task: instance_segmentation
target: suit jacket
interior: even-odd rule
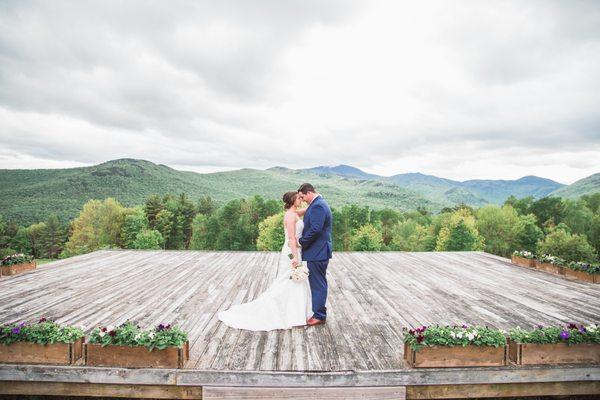
[[[302,247],[302,260],[307,261],[324,261],[332,258],[332,214],[329,206],[322,196],[318,196],[310,204],[304,216],[304,227],[302,236],[299,240]]]

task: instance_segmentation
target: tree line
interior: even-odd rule
[[[439,214],[432,214],[423,209],[406,212],[389,209],[372,209],[366,206],[352,205],[333,209],[333,242],[335,251],[468,251],[479,250],[507,257],[515,250],[526,250],[540,254],[552,254],[570,261],[597,261],[600,251],[600,192],[573,200],[549,197],[536,200],[530,197],[520,199],[510,196],[502,206],[489,205],[476,209],[463,205],[443,209]],[[53,215],[45,221],[25,227],[0,218],[0,256],[20,252],[32,254],[37,258],[67,257],[106,248],[149,249],[232,250],[262,250],[279,251],[284,241],[282,224],[283,212],[280,202],[256,196],[217,204],[209,195],[192,202],[185,194],[168,194],[163,196],[153,195],[148,197],[143,204],[136,207],[125,207],[112,198],[88,201],[74,220],[63,224]]]

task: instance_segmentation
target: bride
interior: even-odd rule
[[[312,316],[312,307],[310,286],[307,277],[308,271],[301,261],[301,251],[298,240],[303,230],[303,221],[299,217],[303,215],[306,210],[299,210],[302,200],[297,192],[286,192],[283,197],[285,211],[284,223],[285,242],[280,254],[277,276],[273,283],[258,297],[250,302],[233,306],[227,310],[219,313],[218,317],[224,323],[230,327],[254,331],[266,331],[278,329],[288,329],[293,327],[306,325],[306,321]],[[293,256],[290,261],[289,255]]]

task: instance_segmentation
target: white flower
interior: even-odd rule
[[[100,337],[102,337],[106,335],[106,333],[102,331],[100,331],[99,334]]]
[[[303,281],[308,278],[309,274],[308,268],[303,264],[299,264],[296,268],[292,268],[292,273],[291,271],[290,279],[295,280],[293,281],[299,282]]]
[[[153,339],[155,335],[155,332],[154,331],[150,331],[148,335],[150,339]]]
[[[467,337],[468,337],[469,341],[472,341],[475,337],[476,336],[472,333],[469,333]]]
[[[452,338],[456,338],[456,336],[455,332],[451,331],[453,332],[450,332],[450,334]]]
[[[458,332],[457,335],[458,338],[461,339],[462,339],[463,335],[463,332]]]

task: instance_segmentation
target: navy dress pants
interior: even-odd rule
[[[323,261],[308,261],[307,266],[309,270],[309,280],[312,296],[312,305],[313,317],[320,320],[326,320],[326,303],[328,287],[326,277],[326,272],[329,260]]]

